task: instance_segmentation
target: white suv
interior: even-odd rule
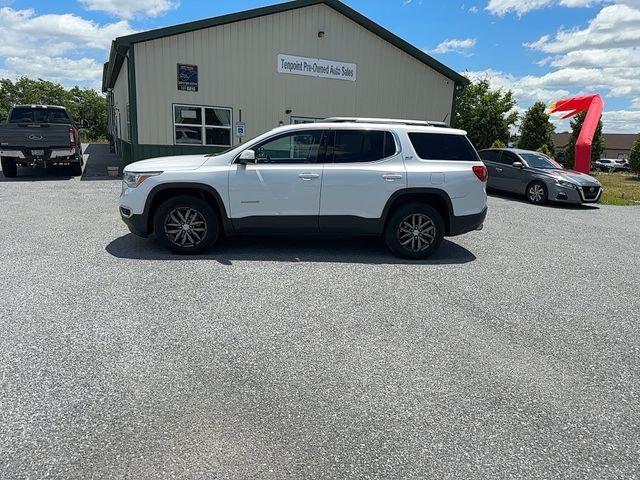
[[[383,119],[333,118],[318,123],[282,126],[223,153],[158,158],[132,163],[125,168],[120,203],[120,215],[132,233],[145,237],[155,232],[157,240],[173,252],[181,254],[199,253],[215,244],[219,236],[255,233],[373,235],[382,237],[391,251],[402,258],[423,259],[437,249],[444,236],[453,236],[481,228],[486,215],[486,190],[487,170],[463,131],[428,122]]]

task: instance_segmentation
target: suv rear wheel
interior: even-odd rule
[[[443,240],[445,227],[441,215],[432,207],[426,204],[418,203],[413,203],[401,207],[392,214],[385,229],[385,241],[389,249],[397,256],[409,259],[423,259],[432,254],[439,246]]]
[[[1,158],[0,163],[2,167],[2,172],[6,178],[13,178],[17,176],[17,166],[15,160],[7,158]]]
[[[174,253],[181,254],[193,254],[200,253],[212,246],[217,241],[219,234],[219,221],[214,209],[206,202],[196,197],[187,195],[181,195],[169,199],[160,206],[154,218],[154,228],[156,236],[160,243]]]

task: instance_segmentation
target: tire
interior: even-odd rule
[[[72,163],[69,165],[71,173],[71,176],[81,176],[83,172],[82,171],[82,166],[80,162],[74,162],[76,163]]]
[[[547,203],[548,197],[548,191],[545,184],[539,181],[534,181],[527,186],[526,193],[526,197],[529,202],[536,205],[543,205]]]
[[[390,251],[399,257],[409,259],[418,260],[426,258],[438,249],[444,237],[445,225],[441,215],[431,206],[421,203],[413,203],[402,206],[392,213],[387,223],[384,234],[385,242]]]
[[[172,252],[178,254],[198,254],[213,246],[219,237],[220,228],[219,219],[213,208],[207,203],[199,198],[188,195],[180,195],[169,199],[162,204],[157,211],[154,218],[154,229],[158,242]],[[184,227],[189,224],[189,228]]]
[[[0,161],[2,168],[3,175],[7,178],[15,178],[17,175],[17,166],[14,160],[6,158],[2,158]]]

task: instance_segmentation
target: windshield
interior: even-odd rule
[[[43,123],[66,124],[72,124],[69,116],[65,110],[61,108],[26,107],[15,107],[11,112],[9,123]]]
[[[538,153],[518,153],[527,163],[530,168],[546,169],[562,169],[563,167],[558,163],[542,154]]]

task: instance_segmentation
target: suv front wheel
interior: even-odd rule
[[[206,202],[196,197],[187,195],[181,195],[169,199],[160,206],[154,218],[154,230],[157,238],[160,243],[174,253],[179,254],[193,254],[200,253],[212,246],[217,241],[219,234],[219,224],[217,216],[213,208]]]
[[[385,229],[385,241],[389,249],[397,256],[409,259],[424,259],[433,253],[440,245],[444,237],[445,229],[444,222],[440,214],[432,207],[426,204],[418,203],[413,203],[401,207],[392,214]]]

